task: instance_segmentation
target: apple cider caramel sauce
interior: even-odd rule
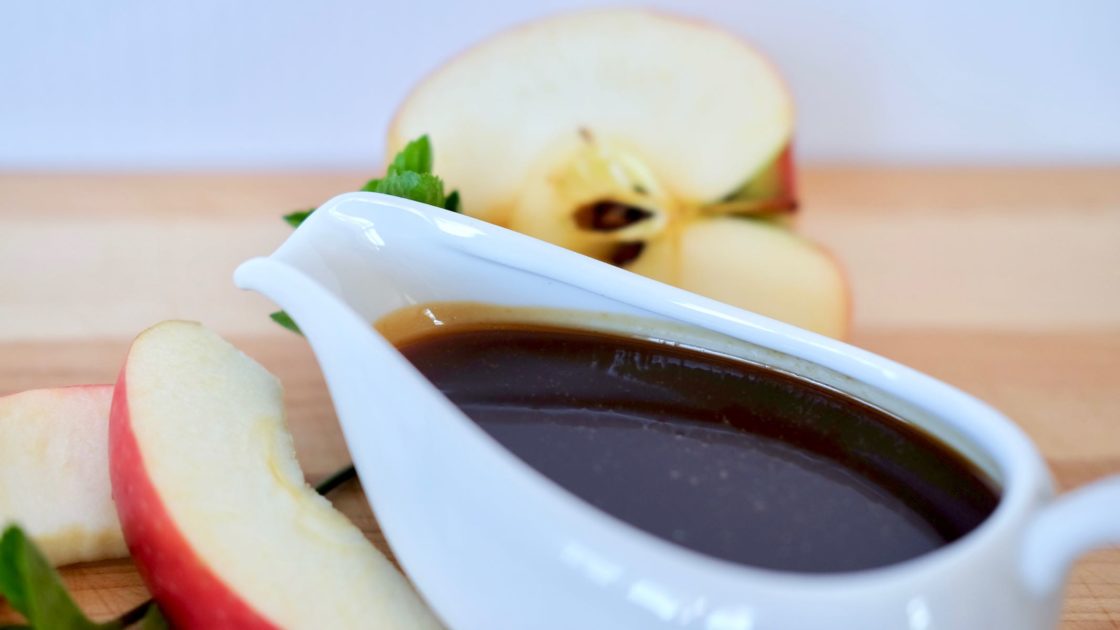
[[[785,571],[829,573],[882,567],[922,555],[964,536],[991,515],[999,500],[996,486],[983,472],[934,436],[876,407],[821,384],[747,360],[650,335],[648,331],[598,330],[576,315],[569,322],[525,315],[530,310],[451,303],[407,308],[383,319],[376,325],[429,380],[495,440],[545,476],[597,508],[640,529],[700,553],[747,565]]]

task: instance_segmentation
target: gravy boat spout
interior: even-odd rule
[[[1085,546],[1069,537],[1091,529],[1094,545],[1120,539],[1120,485],[1111,481],[1086,489],[1072,501],[1052,501],[1051,481],[1040,456],[1022,433],[995,410],[941,382],[851,346],[692,294],[495,226],[423,204],[372,193],[350,193],[326,202],[272,256],[247,261],[235,272],[238,286],[262,293],[288,312],[308,339],[324,373],[349,448],[371,505],[401,565],[444,622],[457,629],[683,628],[741,630],[840,627],[863,628],[1050,628],[1057,622],[1065,571]],[[805,376],[872,403],[936,435],[987,472],[1000,488],[1000,505],[984,523],[959,540],[917,558],[881,568],[848,573],[810,575],[753,568],[699,554],[625,524],[572,495],[508,452],[446,399],[370,324],[405,306],[458,301],[577,311],[582,324],[625,319],[650,330]]]

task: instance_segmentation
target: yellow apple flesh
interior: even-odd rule
[[[543,155],[530,173],[508,216],[506,227],[608,262],[620,244],[644,241],[662,232],[673,218],[676,203],[663,189],[655,176],[643,162],[628,150],[583,133]],[[617,210],[637,212],[640,218],[629,222],[624,215],[612,224],[603,224],[596,215],[600,204],[612,204]]]
[[[112,385],[87,385],[28,391],[0,398],[0,528],[16,523],[32,538],[52,564],[57,565],[127,556],[127,550],[111,495],[108,465],[108,426]]]
[[[845,277],[831,255],[810,241],[783,228],[765,221],[738,217],[702,217],[647,244],[641,255],[627,269],[705,296],[832,337],[843,337],[847,331],[850,309],[849,294]]]

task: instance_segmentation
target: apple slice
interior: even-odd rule
[[[465,213],[507,227],[524,182],[546,154],[560,163],[568,159],[563,149],[581,134],[619,148],[657,176],[676,199],[691,205],[718,202],[742,189],[778,157],[790,142],[794,120],[793,101],[776,70],[758,52],[732,34],[711,25],[644,10],[622,9],[575,13],[545,19],[499,34],[441,67],[414,90],[399,109],[388,133],[387,154],[390,158],[410,140],[427,132],[435,141],[438,174],[462,193]]]
[[[812,242],[768,221],[735,217],[705,217],[688,224],[681,230],[648,243],[638,258],[626,267],[636,272],[718,300],[823,334],[839,338],[845,335],[850,317],[849,293],[845,276],[830,254]]]
[[[0,398],[0,529],[11,523],[19,524],[54,565],[127,556],[127,551],[111,495],[108,468],[108,424],[112,385],[89,385],[28,391]]]
[[[134,341],[113,394],[109,440],[112,487],[127,544],[149,589],[172,624],[184,628],[438,628],[438,622],[403,576],[364,537],[360,531],[304,482],[286,426],[280,384],[270,373],[214,333],[193,322],[165,322],[144,332]]]

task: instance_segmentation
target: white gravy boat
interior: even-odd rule
[[[247,261],[235,272],[237,285],[267,295],[297,321],[319,359],[360,478],[386,536],[406,572],[445,623],[459,630],[550,630],[654,628],[742,630],[818,628],[1015,629],[1053,628],[1057,623],[1068,569],[1081,552],[1120,541],[1120,477],[1109,478],[1055,500],[1046,464],[1024,434],[997,411],[944,383],[860,349],[677,289],[481,221],[409,201],[372,193],[351,193],[328,201],[271,256]],[[700,329],[725,351],[797,373],[874,403],[940,437],[989,473],[1003,489],[999,507],[982,525],[959,540],[930,553],[883,568],[847,573],[810,575],[753,568],[699,554],[625,524],[568,493],[504,449],[446,399],[369,324],[404,306],[434,301],[470,301],[588,311],[587,323],[605,312]]]

